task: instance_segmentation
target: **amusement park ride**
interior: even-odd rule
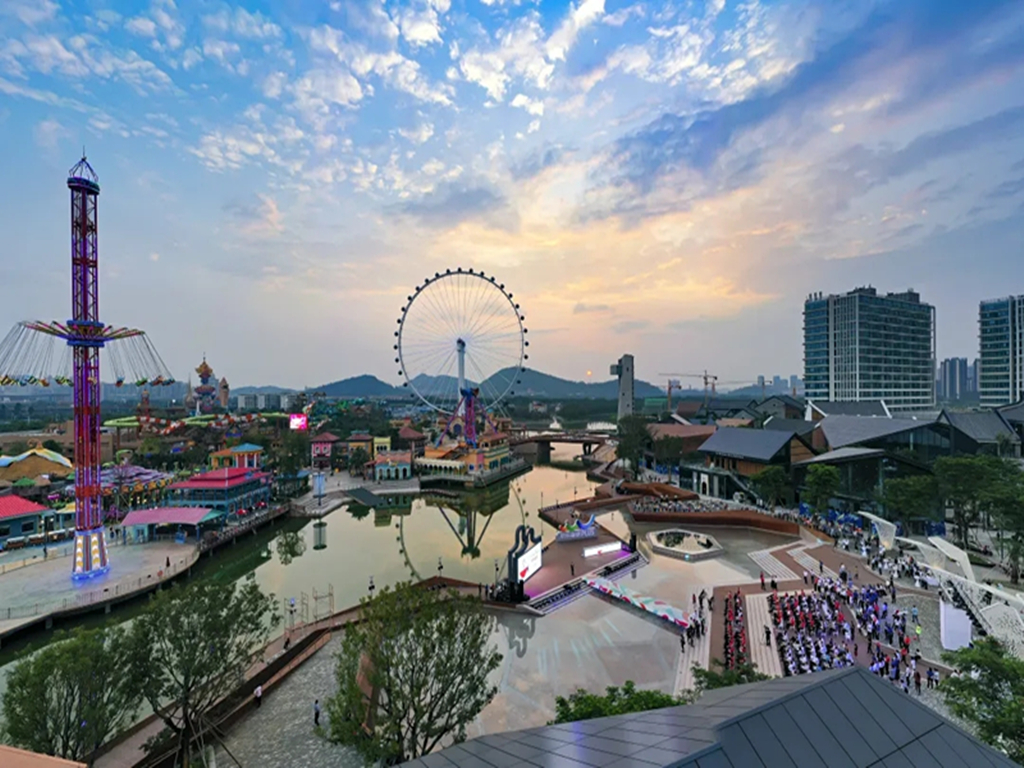
[[[525,318],[510,292],[493,277],[472,269],[464,270],[460,267],[426,278],[407,299],[407,304],[402,307],[395,336],[395,359],[404,383],[425,406],[437,414],[441,428],[436,447],[446,440],[467,448],[477,448],[479,435],[489,429],[497,434],[494,417],[505,397],[512,396],[527,356]]]
[[[65,322],[23,322],[16,325],[0,345],[0,385],[41,386],[59,385],[73,387],[74,409],[74,447],[76,523],[72,579],[85,579],[106,573],[110,567],[104,534],[101,497],[100,414],[101,389],[99,351],[106,347],[118,388],[127,382],[140,386],[171,385],[175,381],[143,331],[106,325],[99,321],[98,231],[97,204],[100,191],[98,177],[84,156],[71,170],[66,183],[71,192],[72,318]]]

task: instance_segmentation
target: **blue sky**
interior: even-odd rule
[[[0,5],[0,133],[6,181],[0,192],[0,223],[6,235],[0,266],[0,323],[66,317],[69,301],[66,171],[85,147],[100,176],[102,315],[107,322],[145,327],[174,373],[183,379],[203,355],[233,384],[313,385],[367,371],[395,384],[391,334],[404,299],[425,276],[455,266],[483,268],[513,289],[531,328],[531,365],[565,377],[599,379],[621,352],[634,352],[639,375],[707,368],[729,382],[801,371],[801,303],[809,291],[840,292],[865,283],[890,291],[914,287],[937,306],[939,357],[977,354],[977,301],[1024,290],[1024,3],[921,0],[691,2],[457,0],[255,3],[8,0]]]

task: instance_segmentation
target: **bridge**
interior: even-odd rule
[[[522,445],[532,443],[536,445],[538,450],[538,462],[549,462],[551,455],[551,446],[556,443],[563,444],[574,444],[583,446],[583,455],[590,455],[595,448],[607,442],[611,436],[606,434],[577,431],[569,431],[565,432],[547,432],[530,435],[523,435],[511,436],[509,441],[510,446]]]

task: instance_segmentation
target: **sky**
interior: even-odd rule
[[[144,328],[174,375],[184,380],[203,357],[234,385],[312,386],[366,372],[399,384],[393,349],[396,321],[409,297],[435,271],[476,268],[504,283],[526,317],[531,367],[572,379],[608,379],[608,365],[629,351],[640,378],[710,370],[722,384],[802,371],[802,303],[810,292],[838,293],[869,283],[884,292],[914,288],[937,307],[937,357],[977,355],[977,302],[1024,291],[1024,3],[992,0],[834,0],[665,2],[487,0],[204,2],[185,0],[4,0],[0,5],[0,134],[5,182],[0,189],[0,329],[25,319],[66,319],[70,305],[67,171],[85,151],[100,177],[101,318],[110,323]]]

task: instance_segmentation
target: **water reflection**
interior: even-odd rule
[[[500,623],[506,638],[508,650],[515,653],[517,658],[524,659],[528,646],[528,641],[534,637],[536,629],[536,617],[507,614],[501,618]]]
[[[304,537],[297,531],[287,531],[278,536],[276,543],[276,548],[279,560],[282,565],[288,565],[296,558],[300,557],[306,550],[306,542]]]

